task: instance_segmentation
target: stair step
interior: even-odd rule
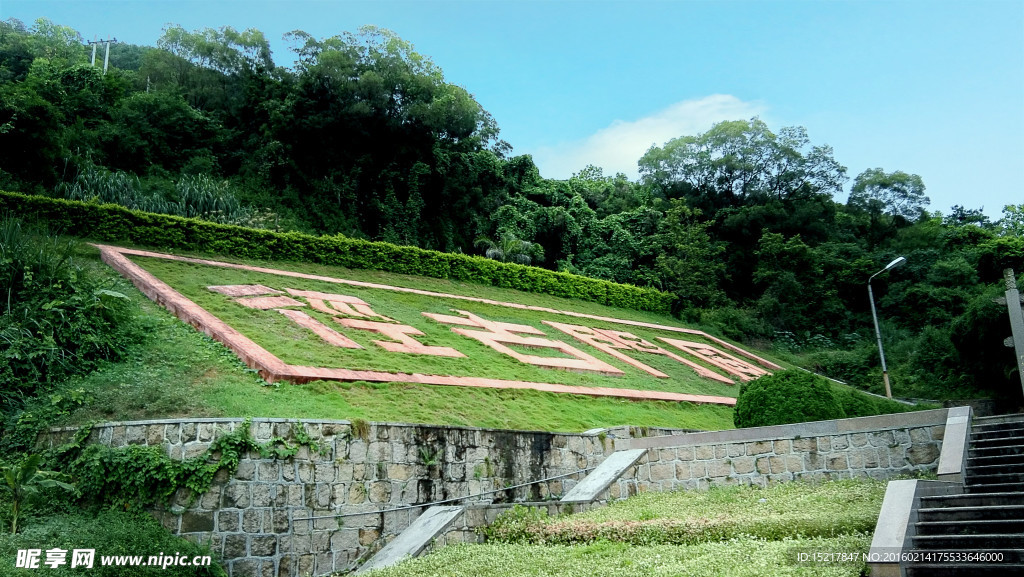
[[[1006,465],[1010,466],[1020,464],[1024,464],[1024,455],[993,455],[991,456],[969,457],[967,460],[967,469],[969,472],[972,468],[980,466],[991,466]]]
[[[997,533],[995,534],[930,535],[919,535],[913,537],[914,549],[930,550],[943,549],[977,550],[983,548],[1011,549],[1024,548],[1024,534],[1009,534]]]
[[[967,468],[967,472],[968,476],[976,474],[978,475],[999,474],[1024,473],[1024,457],[1022,457],[1021,462],[1017,463],[976,464],[969,462]]]
[[[969,457],[981,457],[1001,455],[1024,455],[1024,444],[1017,444],[1013,445],[1000,445],[996,446],[972,447],[969,448]]]
[[[1016,414],[1010,414],[986,417],[975,417],[972,423],[972,427],[994,427],[1006,425],[1018,425],[1024,422],[1024,413],[1018,413]]]
[[[1017,482],[1013,483],[993,483],[976,485],[970,484],[965,485],[964,489],[966,493],[977,494],[1001,492],[1020,492],[1024,487],[1021,483]]]
[[[1011,446],[1024,444],[1024,438],[1017,436],[996,436],[977,439],[972,436],[970,443],[970,448],[983,448],[999,446]]]
[[[915,523],[918,535],[963,535],[986,534],[1019,534],[1024,536],[1024,519],[995,519],[993,520],[954,521],[942,521],[920,522]]]
[[[921,497],[921,509],[934,509],[950,507],[974,507],[995,506],[1004,507],[1010,505],[1020,506],[1024,507],[1024,493],[1016,492],[980,492],[965,494]]]
[[[998,437],[1019,437],[1024,436],[1024,423],[1019,424],[1013,424],[1011,428],[1002,428],[994,429],[988,428],[972,427],[971,434],[972,440],[977,440]]]
[[[976,485],[1011,484],[1017,484],[1021,486],[1021,490],[1024,490],[1024,473],[1003,473],[981,474],[974,474],[968,469],[966,484],[972,486]]]
[[[938,522],[942,521],[951,522],[961,522],[979,520],[991,520],[1024,519],[1024,505],[984,505],[980,506],[973,506],[922,508],[918,510],[918,520],[922,522]]]

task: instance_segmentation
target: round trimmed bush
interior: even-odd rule
[[[846,416],[841,404],[834,396],[831,384],[826,380],[811,373],[795,370],[787,370],[764,376],[742,385],[734,413],[734,423],[737,428],[774,425],[843,418]]]

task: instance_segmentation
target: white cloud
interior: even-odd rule
[[[606,176],[622,172],[634,180],[638,177],[637,162],[652,145],[660,146],[672,138],[704,132],[720,121],[747,119],[762,113],[764,108],[760,103],[745,102],[731,95],[711,95],[703,98],[679,102],[649,116],[632,121],[615,120],[611,125],[582,140],[540,147],[530,152],[543,178],[566,179],[589,164],[601,167]]]

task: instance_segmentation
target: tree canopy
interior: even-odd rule
[[[76,30],[43,19],[30,25],[8,19],[0,29],[0,188],[110,202],[246,225],[351,236],[510,260],[670,291],[678,296],[677,313],[735,338],[798,352],[828,375],[871,387],[877,362],[864,283],[868,276],[899,255],[909,262],[875,287],[898,390],[919,396],[959,394],[980,387],[1009,393],[1014,360],[997,349],[979,356],[976,342],[995,343],[1008,328],[991,300],[1005,266],[1024,273],[1024,205],[1008,205],[995,223],[977,209],[956,205],[946,215],[930,211],[921,176],[873,167],[854,178],[848,202],[835,201],[849,178],[829,145],[813,143],[803,126],[771,128],[759,117],[719,122],[703,133],[683,135],[651,148],[639,160],[640,182],[587,165],[568,180],[543,179],[529,155],[512,155],[495,121],[466,88],[448,82],[439,66],[393,32],[373,26],[320,39],[300,30],[288,33],[294,64],[279,67],[262,32],[229,28],[190,30],[170,24],[155,46],[112,44],[108,73],[89,65],[89,54]],[[980,357],[993,368],[980,370]]]

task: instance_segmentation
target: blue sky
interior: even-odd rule
[[[112,37],[138,44],[154,45],[168,22],[190,29],[227,26],[260,29],[270,39],[278,64],[292,63],[282,35],[298,28],[320,38],[372,24],[392,29],[441,67],[449,81],[466,87],[495,118],[516,154],[532,154],[544,177],[566,178],[589,163],[636,177],[636,162],[648,147],[674,137],[706,130],[716,121],[759,116],[773,129],[795,125],[806,127],[813,144],[830,144],[851,178],[871,167],[915,173],[923,177],[933,210],[945,212],[954,204],[980,208],[996,219],[1005,203],[1024,203],[1024,0],[924,1],[635,1],[631,2],[533,1],[290,1],[0,0],[0,19],[14,17],[29,23],[40,16],[76,28],[86,39]]]

